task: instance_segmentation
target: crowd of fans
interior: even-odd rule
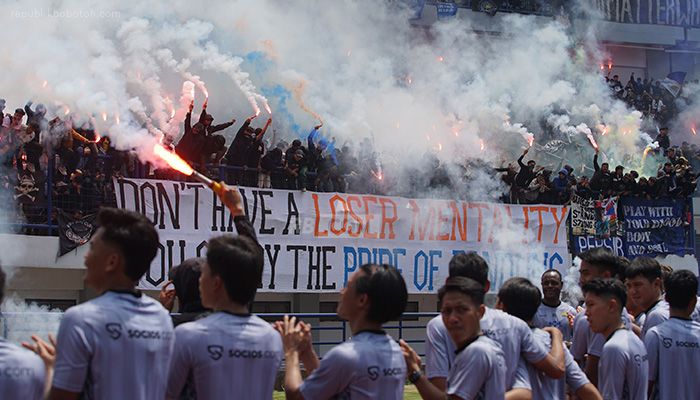
[[[594,173],[591,177],[575,175],[573,167],[566,165],[556,173],[537,165],[535,160],[523,161],[527,149],[514,165],[494,170],[485,162],[475,159],[458,166],[447,165],[428,152],[422,162],[426,169],[406,172],[407,182],[386,181],[377,155],[370,140],[365,139],[353,150],[347,144],[339,148],[322,133],[322,124],[315,126],[305,138],[288,142],[281,140],[274,144],[266,136],[273,120],[269,119],[260,127],[254,128],[256,116],[247,118],[229,143],[220,132],[232,126],[235,119],[216,125],[204,102],[198,121],[192,124],[193,103],[184,121],[184,134],[176,145],[171,137],[166,137],[164,143],[199,170],[230,184],[264,188],[401,195],[411,197],[429,192],[446,193],[455,196],[472,191],[469,186],[477,171],[484,171],[491,176],[502,171],[501,179],[508,188],[501,201],[512,203],[566,204],[574,194],[587,198],[597,198],[617,195],[640,196],[647,198],[686,197],[694,193],[700,165],[700,149],[685,142],[679,147],[671,147],[667,128],[662,128],[656,139],[660,147],[652,152],[668,158],[655,177],[645,178],[619,164],[613,170],[605,161],[599,165],[597,153],[593,160]],[[114,176],[181,180],[187,178],[171,169],[156,169],[151,165],[141,163],[133,152],[115,150],[108,137],[100,137],[90,121],[79,123],[70,117],[47,119],[45,106],[29,103],[10,114],[4,114],[5,101],[0,99],[0,111],[3,117],[0,133],[0,159],[3,166],[0,178],[4,189],[5,204],[17,204],[22,212],[9,212],[10,219],[30,225],[45,225],[49,219],[54,223],[60,210],[76,218],[94,212],[101,205],[116,205],[111,181]]]
[[[612,77],[606,76],[606,81],[614,96],[623,101],[629,106],[641,112],[646,117],[651,117],[661,124],[668,124],[673,117],[677,114],[674,98],[669,91],[664,89],[660,81],[652,79],[643,79],[639,77],[636,78],[632,72],[629,79],[624,86],[618,74]]]
[[[526,204],[542,203],[547,204],[567,204],[574,194],[587,199],[600,199],[612,196],[634,196],[648,199],[671,198],[685,198],[692,195],[696,191],[700,158],[697,146],[685,142],[679,147],[671,147],[667,128],[663,127],[657,137],[658,148],[647,153],[663,155],[665,162],[659,166],[656,177],[642,178],[636,170],[626,170],[625,166],[619,164],[612,170],[607,162],[599,163],[599,155],[597,150],[593,158],[593,174],[590,178],[584,175],[577,177],[573,167],[566,165],[552,178],[553,171],[537,165],[535,160],[522,161],[528,152],[527,148],[517,161],[517,167],[511,163],[507,168],[497,169],[502,174],[501,179],[511,190],[501,198],[504,202]]]

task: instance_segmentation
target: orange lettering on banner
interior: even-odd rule
[[[457,203],[454,201],[450,201],[449,205],[452,210],[453,214],[452,223],[452,229],[451,240],[454,241],[456,240],[456,227],[459,231],[461,241],[467,241],[467,204],[461,201],[463,220],[460,216],[460,213],[457,207]]]
[[[510,209],[508,205],[501,206],[499,205],[494,205],[493,212],[493,216],[492,220],[493,222],[488,240],[488,243],[493,243],[494,239],[494,233],[497,229],[502,228],[503,224],[503,219],[502,214],[503,212],[501,208],[505,209],[510,221]]]
[[[551,209],[550,209],[556,224],[556,229],[553,240],[553,244],[558,244],[558,233],[560,229],[561,224],[564,220],[564,216],[566,215],[567,209],[566,207],[562,207],[561,210],[561,216],[557,217],[557,212],[556,214],[557,208],[555,207],[551,207]]]
[[[316,216],[315,217],[315,221],[314,236],[317,237],[324,237],[328,236],[328,232],[327,230],[321,231],[319,231],[320,220],[321,216],[319,208],[318,199],[318,195],[316,194],[312,194],[312,197]]]
[[[529,211],[537,211],[538,215],[538,220],[539,224],[538,231],[537,241],[540,242],[542,241],[543,223],[542,212],[547,212],[551,209],[547,206],[531,206]]]
[[[412,212],[412,219],[411,230],[409,234],[409,240],[415,240],[415,235],[416,225],[418,228],[419,240],[426,240],[426,233],[430,233],[429,240],[434,240],[434,223],[435,211],[433,207],[429,207],[428,211],[428,215],[424,217],[423,223],[419,225],[420,221],[420,208],[414,200],[409,200],[408,204]]]
[[[528,207],[524,206],[522,208],[524,216],[524,230],[522,243],[527,245],[528,241],[529,219],[529,212]]]
[[[450,232],[446,231],[445,233],[440,233],[443,232],[443,226],[449,227],[449,215],[443,214],[443,207],[439,207],[437,210],[437,240],[442,241],[446,241],[450,240]]]
[[[373,214],[369,210],[369,203],[377,204],[377,198],[374,196],[363,196],[364,207],[365,213],[365,223],[364,238],[369,239],[378,239],[378,233],[373,233],[369,231],[370,227],[370,223],[373,219]]]
[[[476,207],[478,214],[477,237],[477,242],[481,242],[482,231],[483,217],[483,210],[487,210],[489,209],[489,205],[488,204],[480,203],[470,203],[468,207],[471,209]]]
[[[333,234],[337,236],[341,235],[346,231],[347,227],[348,218],[347,203],[340,195],[337,194],[329,199],[332,216],[332,219],[330,225],[330,229]],[[337,215],[336,212],[336,202],[338,202],[342,205],[343,219],[342,227],[339,229],[335,229],[335,224]]]
[[[347,232],[350,237],[356,238],[360,236],[363,230],[364,225],[362,219],[355,212],[353,208],[352,204],[355,203],[362,208],[362,203],[359,197],[354,195],[352,196],[348,196],[347,199],[348,208],[350,216],[358,225],[358,229],[355,233],[351,228],[352,224],[348,227]]]
[[[397,210],[397,206],[395,202],[390,198],[380,198],[379,200],[382,207],[382,225],[380,237],[382,239],[386,238],[385,229],[388,224],[389,230],[389,239],[395,239],[394,224],[398,219]],[[393,215],[391,218],[387,217],[387,205],[393,210]]]

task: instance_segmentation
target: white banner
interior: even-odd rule
[[[474,250],[486,259],[490,267],[491,290],[496,292],[505,279],[515,276],[524,276],[538,281],[544,269],[556,268],[565,274],[572,262],[567,250],[566,229],[567,208],[561,206],[472,203],[450,200],[425,200],[367,195],[305,192],[249,188],[240,188],[248,215],[255,229],[265,254],[265,268],[261,292],[337,292],[344,286],[350,274],[365,262],[386,263],[396,266],[404,276],[410,293],[432,293],[437,291],[448,275],[448,262],[455,253]],[[118,207],[141,212],[152,220],[160,235],[160,250],[149,271],[139,284],[142,289],[159,288],[167,279],[167,271],[189,257],[204,256],[208,238],[227,233],[236,234],[232,217],[212,191],[200,183],[130,179],[115,179],[114,184]]]

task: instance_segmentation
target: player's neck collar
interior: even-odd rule
[[[250,317],[252,314],[250,312],[246,313],[237,313],[225,310],[217,310],[217,312],[219,312],[235,316],[240,317]]]
[[[555,308],[559,307],[562,303],[560,299],[558,300],[556,304],[550,304],[546,302],[545,301],[543,297],[542,304],[548,307]]]
[[[359,334],[366,333],[376,334],[380,335],[384,335],[387,333],[383,330],[379,329],[363,329],[365,330],[361,330],[353,334],[355,335],[352,336],[358,336]]]
[[[455,350],[455,355],[457,355],[463,351],[465,349],[471,344],[477,340],[481,335],[482,337],[482,333],[479,333],[474,337],[467,341],[464,345],[459,348]]]
[[[119,294],[128,294],[132,295],[137,298],[139,298],[142,296],[142,292],[136,289],[110,289],[106,292],[111,292]]]
[[[626,328],[622,322],[606,339],[606,342],[610,340],[618,331],[622,330],[626,330]]]
[[[656,305],[662,301],[663,300],[659,298],[659,299],[652,304],[648,309],[643,312],[646,314],[648,314]]]
[[[693,321],[692,318],[688,317],[675,316],[671,316],[668,318],[678,319],[684,321]]]

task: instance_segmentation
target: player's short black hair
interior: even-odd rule
[[[629,266],[625,270],[625,278],[628,279],[640,276],[646,278],[649,282],[653,282],[654,280],[662,278],[662,270],[658,261],[652,258],[641,256],[643,257],[638,257],[631,261]]]
[[[101,208],[97,217],[97,223],[102,230],[102,239],[119,249],[125,261],[125,275],[134,281],[138,281],[148,270],[152,261],[157,254],[159,243],[159,236],[152,222],[142,214],[128,210],[112,208]]]
[[[520,277],[515,277],[507,280],[501,287],[498,293],[498,299],[504,306],[507,313],[517,317],[527,322],[533,318],[541,302],[541,291],[527,279]]]
[[[226,291],[231,301],[244,305],[250,303],[254,298],[258,287],[262,281],[263,265],[262,251],[256,242],[245,236],[222,235],[211,239],[208,244],[206,259],[212,273],[218,276],[223,280]]]
[[[201,275],[201,268],[206,259],[201,257],[187,259],[180,264],[172,268],[169,272],[169,278],[172,282],[178,299],[179,307],[179,312],[197,312],[206,311],[201,302],[201,296],[199,290],[199,286],[198,282]]]
[[[620,278],[623,272],[623,265],[624,263],[621,258],[612,253],[609,249],[603,247],[599,247],[577,254],[580,259],[597,268],[602,272],[605,271],[609,271],[612,277],[616,277]]]
[[[460,276],[455,276],[447,278],[445,285],[440,288],[438,292],[438,298],[441,303],[446,293],[453,292],[459,292],[469,297],[475,304],[480,305],[484,303],[484,288],[480,283],[473,279]]]
[[[395,267],[385,264],[380,265],[374,264],[364,264],[359,269],[365,273],[358,277],[355,284],[356,292],[367,294],[370,302],[367,319],[374,322],[381,323],[397,319],[402,315],[406,308],[408,296],[407,288],[403,277]]]
[[[686,309],[693,299],[697,294],[698,286],[698,281],[697,277],[693,272],[686,270],[678,270],[671,273],[664,281],[664,286],[666,290],[665,298],[671,308],[680,309]]]
[[[551,273],[556,273],[558,276],[560,281],[563,281],[563,276],[562,278],[561,272],[556,269],[552,268],[553,269],[548,269],[543,272],[541,276],[542,279],[546,274]]]
[[[607,278],[603,279],[599,278],[595,278],[583,285],[582,289],[584,293],[590,293],[599,297],[608,299],[610,298],[614,298],[619,302],[620,310],[625,306],[627,299],[626,289],[623,283],[619,279],[613,278]]]
[[[474,280],[483,286],[486,286],[488,279],[488,265],[484,259],[475,252],[470,252],[468,253],[459,253],[453,256],[449,263],[449,277],[457,277],[457,276],[469,278]]]

